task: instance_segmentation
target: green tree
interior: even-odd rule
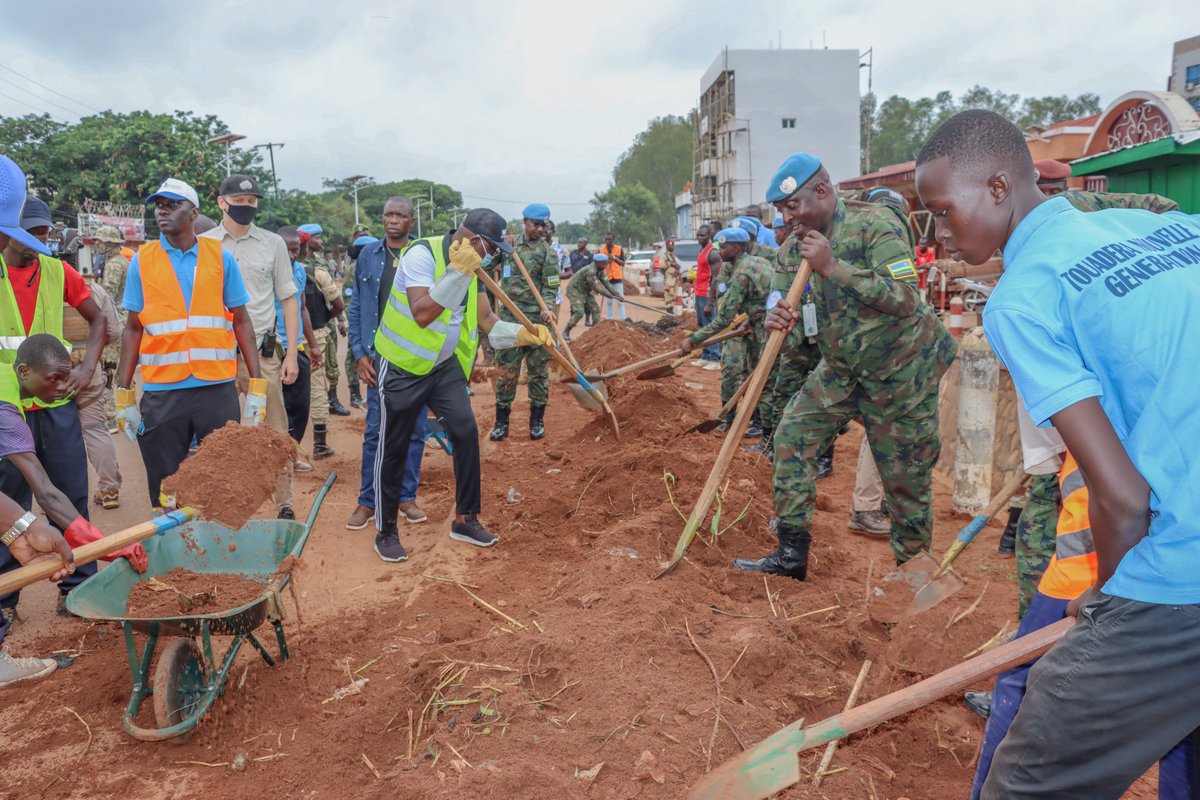
[[[1022,113],[1016,123],[1023,131],[1033,127],[1046,127],[1057,122],[1080,118],[1100,113],[1101,109],[1098,94],[1086,93],[1074,98],[1064,95],[1025,99],[1022,106]]]
[[[590,233],[586,224],[563,221],[556,224],[556,234],[558,241],[569,248],[575,245],[579,238],[586,237],[591,241],[596,240]]]
[[[654,231],[651,238],[657,238],[676,228],[674,197],[691,178],[693,126],[691,117],[668,115],[651,120],[646,129],[636,136],[633,143],[619,158],[613,172],[613,182],[609,190],[596,196],[601,198],[616,189],[632,189],[636,184],[650,192],[655,201],[653,215],[646,223],[646,230]],[[623,192],[616,196],[623,202],[640,195],[640,192]],[[597,200],[593,200],[594,214],[597,208]]]
[[[588,222],[589,228],[600,236],[611,231],[617,241],[634,245],[644,245],[665,235],[666,229],[659,227],[655,221],[661,218],[662,209],[654,193],[639,181],[631,184],[617,184],[604,192],[596,194],[592,200],[593,210]]]

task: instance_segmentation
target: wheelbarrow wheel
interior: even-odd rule
[[[159,728],[165,728],[175,725],[186,719],[190,712],[200,701],[206,689],[204,664],[199,647],[192,638],[175,638],[168,643],[160,654],[154,676],[153,697],[154,712]],[[177,745],[188,741],[195,732],[193,728],[169,740]]]

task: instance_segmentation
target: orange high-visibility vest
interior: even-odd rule
[[[1062,507],[1056,529],[1056,551],[1039,584],[1038,591],[1056,599],[1069,600],[1079,596],[1096,582],[1098,569],[1088,510],[1088,491],[1078,466],[1070,453],[1066,453],[1059,477],[1062,499]]]
[[[138,314],[144,330],[139,351],[139,364],[144,382],[161,384],[178,382],[193,377],[208,381],[234,380],[237,373],[237,347],[233,331],[233,315],[224,305],[224,256],[219,240],[200,237],[198,241],[198,255],[190,307],[186,302],[168,253],[157,240],[142,245],[137,253],[144,297],[144,309]]]
[[[622,280],[623,276],[623,266],[610,259],[614,256],[623,259],[623,249],[621,245],[614,244],[611,248],[607,245],[602,245],[597,251],[611,257],[605,268],[606,275],[610,281]]]

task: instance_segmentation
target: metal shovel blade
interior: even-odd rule
[[[721,423],[722,419],[714,419],[710,418],[702,421],[688,429],[685,433],[697,432],[702,433],[710,432],[716,429]]]
[[[883,576],[879,583],[873,588],[869,606],[869,617],[878,622],[892,624],[900,621],[909,611],[909,607],[922,587],[928,584],[939,567],[939,562],[926,552],[922,551],[893,572]]]
[[[597,401],[595,397],[585,389],[577,383],[572,382],[566,384],[578,403],[586,409],[593,411],[601,412],[605,411],[603,403]],[[607,397],[604,387],[602,382],[593,382],[591,385],[599,391],[602,396]]]
[[[671,376],[675,374],[676,366],[674,363],[648,369],[640,373],[636,376],[637,380],[654,380]]]
[[[945,573],[930,581],[918,589],[908,609],[907,614],[918,614],[930,609],[956,593],[965,586],[965,582],[950,568]]]

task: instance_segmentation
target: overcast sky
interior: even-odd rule
[[[1103,104],[1132,89],[1165,89],[1174,40],[1200,34],[1200,2],[1167,2],[960,2],[711,2],[707,0],[606,0],[585,4],[568,0],[402,2],[227,0],[216,2],[0,2],[9,37],[0,53],[0,115],[20,115],[35,109],[72,121],[93,109],[213,112],[248,139],[242,143],[286,142],[276,159],[281,186],[319,191],[321,178],[364,173],[383,181],[419,176],[450,184],[473,206],[489,205],[511,218],[529,201],[548,202],[557,220],[584,219],[592,194],[607,187],[616,158],[655,115],[685,113],[697,103],[700,77],[722,48],[810,47],[874,49],[874,90],[880,95],[925,96],[946,88],[957,94],[974,84],[1023,95],[1098,93]],[[30,83],[9,70],[28,76],[61,95]]]

